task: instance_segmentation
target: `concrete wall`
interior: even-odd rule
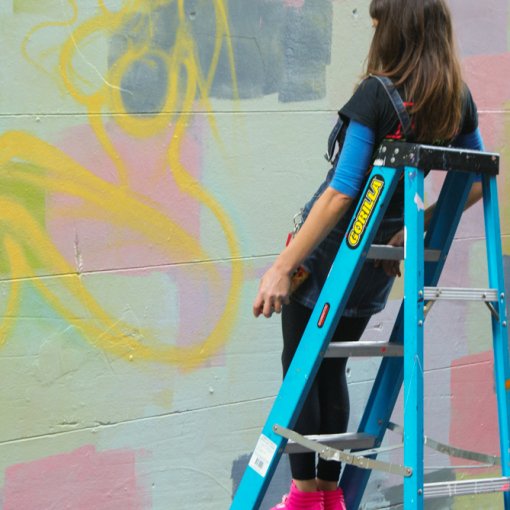
[[[283,244],[293,215],[321,181],[328,168],[322,156],[335,111],[349,96],[362,67],[371,32],[366,0],[4,0],[0,1],[0,243],[0,499],[3,510],[56,509],[104,510],[183,509],[219,510],[227,508],[280,382],[280,339],[278,319],[253,321],[250,310],[260,276]],[[488,311],[480,305],[451,305],[433,309],[427,336],[427,434],[445,442],[496,453],[497,442]],[[507,281],[510,281],[510,144],[510,57],[508,0],[451,0],[467,79],[479,104],[481,124],[487,147],[504,154],[500,193]],[[477,207],[466,215],[443,280],[444,285],[487,285],[481,209]],[[362,410],[376,366],[370,362],[352,362],[350,369],[353,428]],[[401,480],[375,474],[367,494],[365,508],[385,508],[401,501]],[[427,460],[429,479],[471,477],[474,470],[448,470],[449,458],[432,454]],[[384,338],[402,290],[398,285],[386,312],[375,318],[366,335]],[[483,503],[469,499],[439,502],[434,508],[502,508],[497,497]],[[282,462],[263,509],[278,500],[288,483],[288,468]],[[426,184],[429,201],[437,195],[439,176]],[[398,462],[398,453],[384,457]]]

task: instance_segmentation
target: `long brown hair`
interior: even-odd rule
[[[416,139],[423,142],[432,142],[440,140],[449,140],[455,136],[460,126],[462,114],[462,96],[464,88],[459,60],[455,45],[450,11],[444,0],[372,0],[369,9],[370,15],[377,23],[367,60],[366,74],[384,75],[392,79],[397,87],[403,88],[406,100],[414,103],[409,112],[413,115]]]

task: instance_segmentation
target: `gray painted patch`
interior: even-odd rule
[[[326,92],[326,67],[330,63],[332,35],[332,0],[306,0],[302,8],[298,9],[285,6],[283,0],[229,0],[228,11],[238,90],[241,99],[253,98],[276,93],[281,102],[314,100],[324,97]],[[122,78],[123,99],[127,111],[131,113],[157,113],[163,108],[168,90],[168,69],[163,65],[162,54],[169,54],[174,48],[179,27],[177,4],[173,2],[153,9],[149,15],[141,13],[126,21],[122,29],[112,37],[110,44],[109,63],[111,67],[119,61],[129,48],[139,48],[143,55],[131,65]],[[213,57],[217,34],[216,15],[213,3],[208,0],[185,0],[185,7],[188,25],[193,36],[195,48],[203,75],[207,76]],[[227,45],[223,45],[210,93],[212,97],[231,99],[234,95],[234,90]],[[181,77],[185,85],[186,77],[184,72]]]
[[[283,33],[284,59],[283,77],[279,93],[280,101],[312,100],[325,96],[325,77],[326,65],[330,63],[330,54],[332,31],[332,6],[329,0],[306,1],[302,9],[287,9],[286,21]]]
[[[156,114],[162,110],[165,103],[168,83],[168,76],[165,63],[161,57],[157,55],[147,55],[146,57],[135,62],[132,65],[123,77],[121,83],[123,103],[128,112],[144,112]],[[143,95],[133,94],[131,91],[144,90],[147,92]]]
[[[390,503],[383,507],[379,506],[374,506],[369,502],[362,505],[363,510],[372,510],[384,508],[390,508],[393,510],[403,510],[402,500],[403,502],[403,485],[397,485],[389,488],[383,491],[385,501]],[[455,480],[454,471],[446,469],[432,472],[425,475],[424,480],[425,483],[432,483],[444,481],[450,481]],[[427,510],[445,510],[453,508],[455,499],[447,496],[443,498],[427,499],[426,506]],[[380,504],[380,502],[375,504]]]

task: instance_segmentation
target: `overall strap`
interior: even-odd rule
[[[335,150],[337,143],[341,146],[343,142],[343,137],[345,134],[345,130],[346,126],[342,118],[339,115],[337,122],[331,132],[328,139],[327,150],[325,157],[326,160],[332,163],[334,162]]]
[[[411,119],[400,95],[392,81],[387,77],[385,76],[369,75],[380,82],[387,94],[394,108],[402,127],[406,141],[412,141],[414,137],[414,132],[413,134]]]
[[[380,82],[387,94],[394,108],[396,114],[400,122],[406,141],[414,141],[414,135],[411,120],[403,101],[393,82],[389,78],[384,76],[369,75]],[[339,117],[336,124],[330,134],[328,140],[327,152],[324,157],[330,162],[334,164],[335,154],[335,148],[338,142],[340,151],[344,140],[346,125],[341,117]],[[336,153],[337,158],[339,153]]]

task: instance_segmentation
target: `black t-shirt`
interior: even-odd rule
[[[340,116],[346,121],[353,120],[373,130],[375,134],[375,144],[376,148],[386,137],[402,139],[401,127],[396,112],[383,86],[376,78],[368,77],[359,86],[351,98],[339,112]],[[478,120],[477,109],[469,89],[466,84],[465,89],[462,119],[459,134],[465,134],[472,133],[478,126]]]

